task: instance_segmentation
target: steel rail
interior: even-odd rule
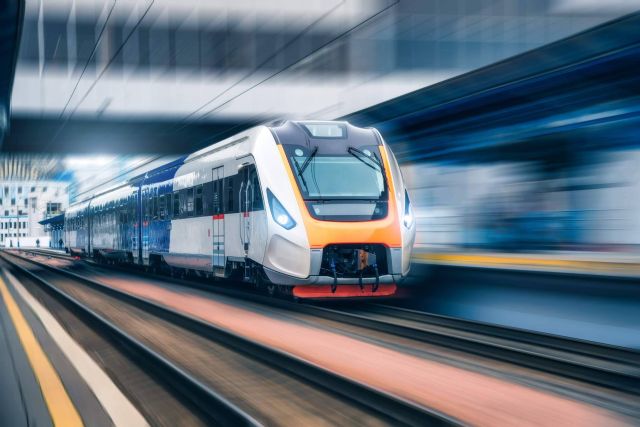
[[[634,366],[635,373],[640,375],[640,351],[632,349],[573,338],[565,337],[542,332],[535,332],[524,329],[441,315],[396,306],[371,303],[366,305],[365,309],[373,314],[377,314],[424,324],[447,328],[453,328],[460,331],[524,343],[562,351],[569,351],[573,354],[596,358],[606,361]]]

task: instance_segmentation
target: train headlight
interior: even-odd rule
[[[411,228],[412,225],[414,221],[414,217],[413,212],[409,198],[408,193],[405,188],[405,206],[403,220],[404,224],[406,228]]]
[[[279,201],[268,188],[267,190],[268,201],[270,208],[271,214],[274,221],[284,228],[288,230],[294,227],[297,224]]]

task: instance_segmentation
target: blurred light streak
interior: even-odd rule
[[[75,169],[90,168],[104,166],[108,165],[116,160],[116,156],[99,155],[97,156],[72,156],[68,157],[63,161],[68,168]]]
[[[602,119],[616,116],[625,114],[631,112],[628,110],[613,110],[609,111],[580,115],[576,117],[554,121],[549,122],[545,127],[558,127],[588,122],[594,121]]]
[[[609,0],[605,1],[597,0],[556,0],[551,3],[551,10],[556,13],[591,13],[595,14],[600,13],[629,13],[638,10],[639,6],[637,0]]]

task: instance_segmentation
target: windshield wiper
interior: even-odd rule
[[[382,165],[377,157],[373,158],[370,157],[362,151],[358,149],[353,147],[349,147],[347,151],[352,155],[359,160],[364,164],[370,167],[383,173],[383,169]],[[374,163],[379,168],[377,169],[371,164],[364,160],[366,159]]]
[[[372,153],[373,157],[368,156],[364,151],[361,151],[354,147],[349,147],[347,150],[352,156],[359,160],[363,163],[371,168],[383,173],[384,175],[384,166],[382,166],[382,163],[376,154],[377,153]],[[372,161],[374,165],[379,166],[377,170],[371,163],[365,162],[365,159]]]
[[[297,170],[297,173],[300,178],[302,183],[306,189],[307,193],[309,192],[309,189],[305,179],[302,173],[301,167],[299,163],[294,156],[292,159],[294,163]]]
[[[354,147],[349,147],[347,150],[349,153],[359,160],[364,164],[381,173],[383,181],[384,186],[384,190],[386,193],[388,186],[387,179],[385,169],[383,164],[380,158],[378,158],[377,153],[373,152],[371,157],[362,151]],[[374,165],[364,160],[366,159],[374,163],[379,169],[377,169]]]
[[[292,156],[295,165],[297,170],[297,175],[299,176],[302,183],[306,189],[306,192],[309,193],[309,188],[307,183],[304,177],[303,173],[308,166],[310,162],[316,154],[318,150],[317,145],[312,152],[302,165],[300,165],[296,158]]]
[[[298,172],[301,177],[303,173],[306,169],[311,161],[315,156],[316,155],[318,150],[318,146],[316,146],[309,156],[302,165]]]

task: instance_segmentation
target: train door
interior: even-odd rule
[[[239,170],[240,184],[239,194],[240,210],[240,229],[241,241],[243,245],[245,256],[246,257],[249,251],[250,240],[251,236],[251,223],[252,219],[250,214],[251,212],[251,188],[252,186],[250,177],[252,168],[255,171],[255,165],[251,164],[244,166]]]
[[[212,180],[213,184],[212,195],[212,204],[213,208],[212,219],[212,237],[213,241],[212,264],[214,270],[225,267],[225,229],[223,208],[223,167],[212,168]]]

